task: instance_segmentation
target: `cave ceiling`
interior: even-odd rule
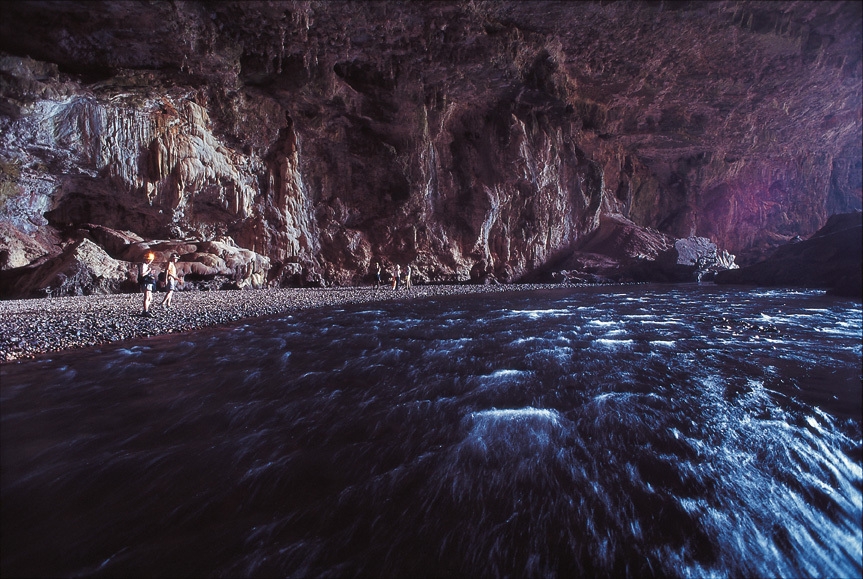
[[[119,71],[157,71],[165,84],[223,83],[226,88],[259,90],[292,107],[298,98],[312,104],[322,98],[314,81],[324,65],[359,92],[392,93],[393,85],[415,80],[428,94],[437,89],[450,99],[497,98],[511,90],[542,91],[583,109],[592,128],[649,158],[721,150],[730,155],[779,154],[788,150],[855,143],[860,135],[861,8],[858,2],[427,2],[75,2],[63,1],[4,3],[2,50],[58,64],[60,70],[90,80],[114,78]]]

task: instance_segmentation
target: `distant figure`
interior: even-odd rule
[[[399,287],[401,274],[400,265],[396,265],[393,274],[392,289],[396,291]]]
[[[381,280],[382,270],[381,266],[379,262],[376,263],[375,283],[374,288],[377,289],[381,286]]]
[[[404,285],[406,290],[412,289],[411,288],[411,266],[410,264],[406,266],[406,271],[404,281]]]
[[[151,266],[155,256],[152,252],[148,252],[145,257],[145,261],[138,266],[138,279],[140,287],[144,294],[143,305],[143,310],[140,316],[147,317],[153,317],[149,310],[152,299],[152,292],[154,291],[156,283],[156,278]]]
[[[179,278],[177,274],[176,264],[180,257],[175,252],[171,257],[167,265],[166,272],[165,288],[166,294],[161,305],[166,308],[170,308],[172,301],[172,297],[179,281]]]

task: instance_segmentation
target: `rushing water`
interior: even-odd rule
[[[253,321],[224,328],[60,354],[42,360],[3,366],[2,380],[2,576],[634,576],[861,576],[861,305],[812,291],[744,291],[707,286],[637,287],[479,295],[349,307]]]

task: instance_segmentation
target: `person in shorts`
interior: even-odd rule
[[[410,290],[412,286],[411,281],[412,267],[409,263],[406,267],[404,278],[404,287],[406,290]]]
[[[138,269],[138,279],[140,287],[144,295],[143,302],[143,310],[140,315],[143,317],[153,317],[150,311],[150,307],[152,300],[152,293],[155,289],[156,281],[155,273],[151,266],[155,256],[152,252],[148,252],[144,258],[144,262],[139,264]]]
[[[161,304],[166,308],[171,308],[173,292],[176,290],[179,279],[177,272],[176,264],[180,257],[175,253],[171,255],[167,265],[165,280],[165,288],[166,294]]]

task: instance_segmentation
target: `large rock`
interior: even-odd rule
[[[134,264],[113,259],[103,250],[88,239],[82,239],[65,248],[60,254],[23,267],[0,271],[0,298],[31,298],[52,296],[106,294],[129,291],[137,287]]]
[[[659,281],[684,282],[701,281],[707,277],[711,277],[718,272],[737,268],[734,256],[719,248],[707,238],[693,236],[685,239],[679,239],[674,242],[673,246],[658,256],[656,262],[656,268],[651,268],[655,279]]]
[[[102,225],[98,225],[91,223],[84,223],[75,231],[71,234],[77,239],[87,238],[100,247],[109,255],[115,259],[126,261],[138,261],[135,259],[129,259],[130,248],[134,245],[145,241],[142,237],[130,231],[118,231]],[[140,256],[133,252],[132,253],[136,258]]]
[[[124,250],[123,257],[133,262],[140,263],[146,254],[151,252],[155,255],[154,266],[159,272],[165,268],[172,254],[177,254],[180,259],[176,266],[179,276],[184,280],[183,289],[193,289],[197,287],[205,289],[228,287],[235,289],[249,288],[255,289],[267,286],[269,281],[270,259],[250,250],[238,247],[232,238],[226,236],[213,240],[204,241],[199,239],[167,240],[144,240],[132,243]]]
[[[596,283],[630,281],[643,277],[641,264],[653,264],[660,255],[674,245],[674,238],[653,229],[641,227],[620,215],[602,215],[599,220],[598,226],[576,244],[574,250],[562,253],[544,267],[525,277],[523,281],[565,281],[579,283]]]
[[[532,277],[537,280],[549,281],[547,271],[551,271],[551,280],[581,283],[599,283],[632,281],[685,282],[700,281],[720,271],[736,267],[734,256],[719,248],[708,239],[694,236],[686,239],[675,239],[658,231],[638,226],[626,219],[618,216],[603,216],[598,228],[577,245],[577,249]]]
[[[861,212],[833,215],[826,225],[808,239],[788,244],[779,248],[768,259],[747,267],[718,273],[715,279],[718,284],[750,284],[764,286],[787,286],[829,288],[832,293],[860,299],[863,292],[863,272],[860,267],[863,262],[863,218]]]
[[[58,254],[43,256],[27,266],[0,271],[0,298],[19,298],[138,291],[137,269],[147,253],[154,253],[153,269],[157,272],[165,271],[172,254],[176,254],[181,258],[175,267],[182,280],[179,289],[255,289],[269,286],[270,258],[239,247],[229,236],[207,241],[193,239],[173,240],[145,240],[133,234],[90,224],[74,232],[78,239],[70,243]],[[107,248],[97,245],[94,239],[100,240]]]

